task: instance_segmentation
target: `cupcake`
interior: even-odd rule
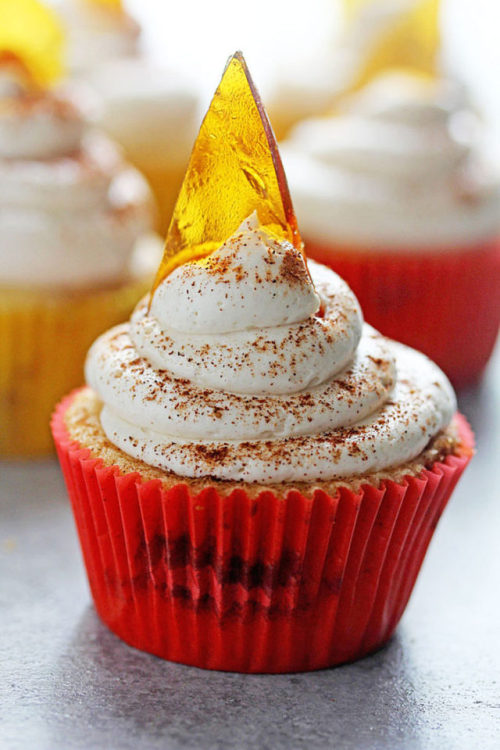
[[[86,79],[98,96],[96,115],[97,124],[123,148],[127,157],[146,177],[156,199],[158,220],[157,228],[162,237],[166,234],[186,168],[192,144],[199,126],[198,93],[192,82],[173,70],[163,69],[146,60],[124,59],[109,62],[104,66],[89,73]]]
[[[20,42],[7,49],[0,38],[4,51],[0,65],[0,94],[2,101],[0,117],[0,330],[0,413],[1,417],[0,456],[41,455],[54,450],[48,423],[55,403],[67,390],[81,382],[84,356],[92,340],[109,326],[127,318],[136,303],[152,283],[151,255],[157,253],[157,241],[147,234],[152,224],[150,192],[141,176],[124,161],[112,143],[89,128],[79,108],[68,96],[52,91],[37,81],[35,74],[55,51],[50,47],[40,53],[41,59],[21,58]],[[39,3],[26,2],[26,30],[29,26],[29,13],[34,7],[50,29],[57,22]],[[37,33],[43,36],[43,26],[37,25]],[[20,40],[24,31],[15,26]],[[59,364],[64,355],[64,367]]]
[[[330,269],[305,259],[276,143],[241,54],[237,53],[229,63],[197,139],[167,239],[165,256],[151,294],[138,305],[130,321],[103,334],[91,347],[86,364],[87,386],[64,398],[53,416],[52,429],[74,511],[93,598],[101,619],[127,643],[164,658],[206,668],[250,672],[284,672],[316,669],[359,658],[386,643],[401,617],[435,526],[473,450],[471,431],[456,410],[455,396],[445,375],[426,356],[383,337],[363,322],[360,307],[348,286]],[[228,230],[238,214],[252,213]]]
[[[294,125],[306,118],[321,116],[334,108],[342,96],[361,87],[377,74],[388,68],[410,69],[429,74],[435,71],[439,37],[438,26],[439,0],[366,0],[362,3],[351,0],[340,0],[340,14],[330,44],[326,49],[315,49],[311,59],[298,59],[276,74],[270,95],[269,110],[278,140],[284,139]]]
[[[90,0],[66,0],[58,5],[68,36],[69,71],[74,78],[90,86],[96,98],[94,115],[97,125],[123,148],[127,158],[148,179],[157,203],[158,231],[164,236],[168,228],[176,198],[180,188],[199,123],[199,94],[196,85],[177,71],[160,67],[149,59],[139,46],[139,26],[122,7],[121,3],[98,2]]]
[[[457,387],[473,382],[481,376],[494,346],[500,319],[500,306],[497,292],[500,282],[500,179],[488,166],[488,159],[478,134],[478,122],[460,87],[448,80],[429,78],[401,72],[387,72],[347,99],[335,116],[308,120],[297,126],[283,147],[283,154],[308,254],[336,270],[356,293],[368,321],[384,334],[423,351],[443,369]]]
[[[66,63],[70,75],[84,78],[92,69],[99,69],[112,60],[140,57],[140,27],[136,20],[124,9],[120,0],[55,0],[54,5],[63,25],[66,37]]]

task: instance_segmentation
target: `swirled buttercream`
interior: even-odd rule
[[[26,97],[22,91],[13,89],[3,95],[2,108],[0,114],[0,158],[13,159],[47,159],[70,154],[78,148],[85,128],[85,123],[79,111],[71,101],[54,95],[49,97],[35,94]]]
[[[127,57],[111,60],[88,71],[85,80],[92,88],[98,100],[95,114],[99,126],[123,147],[132,160],[148,170],[154,171],[162,168],[184,170],[199,124],[197,87],[188,79],[181,76],[177,71],[155,66],[149,60],[133,57]]]
[[[423,355],[388,340],[365,324],[353,293],[333,271],[311,262],[309,274],[303,257],[289,243],[276,241],[250,219],[208,259],[183,265],[164,280],[154,295],[149,313],[146,299],[138,305],[130,323],[114,328],[98,339],[90,350],[86,366],[87,381],[102,401],[101,424],[109,440],[128,454],[178,475],[265,483],[324,480],[362,474],[401,464],[419,455],[433,437],[450,422],[455,409],[455,396],[444,374]]]
[[[304,121],[295,128],[281,150],[303,235],[310,240],[372,249],[393,247],[405,250],[440,247],[454,249],[494,236],[499,231],[500,183],[497,176],[487,173],[478,136],[477,121],[460,88],[446,80],[433,81],[401,73],[388,73],[378,77],[361,91],[345,100],[334,116]]]
[[[118,11],[99,3],[83,2],[79,0],[58,0],[55,4],[67,34],[67,63],[72,74],[85,75],[88,71],[101,66],[110,60],[134,56],[138,54],[140,30],[138,23],[123,10]]]
[[[0,111],[0,284],[40,287],[81,287],[118,283],[127,278],[138,240],[151,225],[151,200],[149,191],[141,175],[124,162],[119,152],[110,141],[90,129],[77,106],[62,95],[29,91],[13,78],[15,86],[2,99]]]

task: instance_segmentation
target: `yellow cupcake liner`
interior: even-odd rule
[[[58,293],[53,291],[46,292],[16,289],[0,289],[0,455],[6,457],[34,457],[50,454],[54,451],[49,422],[54,406],[63,395],[83,382],[83,366],[87,350],[96,337],[110,327],[127,319],[140,297],[147,292],[151,284],[151,278],[142,278],[111,288],[89,292]]]

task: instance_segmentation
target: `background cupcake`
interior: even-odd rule
[[[16,7],[12,24],[7,17],[0,33],[1,62],[0,69],[2,104],[0,119],[0,325],[2,333],[0,340],[0,409],[2,425],[0,451],[2,455],[40,455],[52,449],[48,420],[54,404],[66,389],[80,382],[85,351],[98,332],[126,317],[151,280],[151,260],[158,250],[157,240],[146,236],[152,221],[150,192],[141,176],[123,161],[115,146],[102,135],[92,132],[77,105],[65,95],[51,92],[46,86],[58,72],[62,33],[54,16],[39,3],[23,0],[22,7]],[[36,34],[37,46],[32,43],[31,31]]]
[[[99,338],[90,350],[86,370],[89,386],[64,399],[53,418],[53,432],[73,506],[94,601],[104,622],[130,644],[168,659],[215,669],[276,672],[315,669],[360,657],[387,641],[402,614],[437,520],[472,453],[472,436],[462,417],[455,415],[455,396],[444,374],[423,355],[386,339],[364,323],[354,294],[333,271],[312,263],[308,271],[281,162],[269,123],[240,53],[232,57],[201,128],[175,210],[164,257],[151,297],[138,304],[129,324],[116,327]],[[250,209],[253,213],[228,235],[227,227]]]
[[[67,67],[70,75],[85,77],[92,69],[105,66],[108,62],[118,59],[137,58],[140,54],[140,26],[136,21],[124,8],[120,0],[58,0],[52,3],[62,22],[67,38]]]
[[[337,4],[340,17],[335,25],[336,31],[331,31],[331,42],[328,49],[314,50],[314,56],[294,64],[289,61],[287,68],[277,73],[268,98],[271,118],[278,140],[285,138],[295,124],[306,118],[323,115],[334,108],[342,96],[359,88],[380,72],[394,64],[396,58],[399,67],[429,74],[435,70],[439,39],[438,26],[439,0],[367,0],[363,2],[341,0]]]
[[[98,125],[122,146],[128,159],[146,176],[156,198],[158,229],[163,236],[166,232],[199,122],[199,90],[188,77],[171,68],[160,67],[152,62],[142,49],[140,41],[140,27],[125,9],[120,1],[110,2],[95,0],[60,0],[56,6],[67,32],[68,68],[73,78],[90,86],[96,97],[94,117]]]
[[[500,181],[484,153],[478,134],[478,121],[459,86],[449,81],[392,71],[378,77],[359,92],[344,100],[335,116],[301,122],[284,145],[284,156],[308,253],[337,270],[353,288],[362,305],[366,319],[384,333],[423,351],[441,366],[458,386],[480,377],[495,343],[500,314],[497,290],[500,282]]]
[[[99,97],[96,112],[96,123],[124,148],[127,157],[147,179],[153,191],[157,204],[158,230],[162,236],[166,234],[177,195],[182,183],[192,143],[199,125],[199,104],[197,90],[186,77],[171,70],[160,68],[145,60],[114,60],[88,74],[87,80]]]

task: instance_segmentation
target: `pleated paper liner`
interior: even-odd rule
[[[83,365],[88,348],[96,337],[110,327],[128,318],[138,300],[147,290],[151,283],[149,279],[128,283],[116,288],[84,293],[75,292],[66,294],[8,289],[0,289],[0,425],[0,455],[6,457],[38,456],[54,452],[54,448],[50,428],[50,418],[56,403],[71,389],[81,384],[83,377]]]
[[[347,282],[358,298],[366,321],[387,336],[422,351],[441,367],[457,388],[477,381],[481,376],[494,348],[500,322],[500,239],[460,251],[446,250],[418,253],[407,250],[386,252],[376,249],[369,251],[328,246],[306,241],[306,251],[308,256],[331,267]]]
[[[464,450],[399,483],[384,480],[378,488],[367,484],[357,493],[343,487],[333,497],[318,488],[310,498],[293,489],[280,497],[267,490],[252,498],[240,488],[223,497],[213,485],[194,495],[185,483],[165,490],[160,480],[142,481],[138,473],[122,474],[117,466],[108,467],[70,439],[63,419],[72,395],[61,402],[53,418],[52,429],[73,508],[95,606],[103,621],[128,644],[167,659],[204,668],[245,672],[287,672],[313,670],[356,659],[380,647],[390,638],[403,612],[436,524],[472,453],[473,436],[463,417],[458,417]]]

